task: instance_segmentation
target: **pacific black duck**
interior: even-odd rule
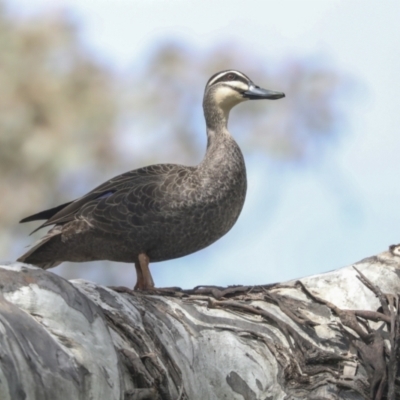
[[[205,88],[203,105],[208,139],[206,154],[202,162],[196,166],[165,164],[152,165],[131,171],[110,179],[87,194],[75,200],[25,218],[19,222],[47,220],[37,228],[55,225],[43,238],[17,260],[46,269],[53,267],[64,261],[80,262],[98,260],[108,260],[134,263],[137,275],[135,289],[148,290],[155,286],[149,269],[149,262],[168,260],[184,256],[204,248],[217,240],[230,230],[235,223],[243,207],[247,186],[245,163],[240,149],[227,130],[229,112],[236,105],[246,100],[277,99],[284,97],[283,93],[266,90],[257,86],[243,73],[232,69],[214,74],[209,80]]]

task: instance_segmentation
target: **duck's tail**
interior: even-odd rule
[[[47,233],[47,234],[35,243],[32,246],[29,250],[17,259],[17,261],[25,263],[34,265],[43,269],[48,269],[58,265],[63,261],[54,260],[54,254],[52,250],[56,241],[61,241],[61,226],[56,226]]]

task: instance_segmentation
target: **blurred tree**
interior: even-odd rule
[[[248,74],[257,84],[287,93],[286,100],[275,104],[273,113],[269,114],[264,103],[249,108],[244,104],[236,109],[231,118],[232,130],[244,151],[257,150],[280,162],[310,162],[320,155],[325,145],[338,135],[337,125],[342,119],[335,101],[346,87],[344,78],[337,72],[321,64],[319,60],[287,60],[279,65],[265,65],[266,55],[258,56],[233,44],[220,45],[205,51],[198,51],[176,42],[157,43],[150,54],[141,58],[125,76],[116,75],[99,62],[79,40],[78,29],[64,14],[44,15],[21,22],[11,19],[0,6],[0,85],[2,93],[0,101],[0,179],[5,189],[0,197],[0,254],[13,258],[22,252],[22,246],[33,241],[25,236],[33,226],[18,227],[17,223],[22,217],[73,199],[116,174],[148,163],[171,162],[195,164],[201,160],[206,140],[201,106],[204,86],[210,75],[221,69],[236,68]],[[62,269],[68,277],[79,275],[71,265]],[[85,268],[86,275],[103,282],[112,281],[112,277],[103,280]]]
[[[73,187],[60,186],[66,175],[80,171],[95,171],[100,174],[113,160],[115,153],[112,149],[112,135],[117,114],[117,104],[111,74],[94,60],[79,42],[76,32],[76,27],[61,16],[49,16],[20,23],[7,17],[4,8],[0,6],[0,84],[2,95],[0,99],[0,177],[3,189],[0,199],[1,220],[0,247],[2,254],[15,243],[22,245],[15,239],[17,221],[23,216],[79,194]]]

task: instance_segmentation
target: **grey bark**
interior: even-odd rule
[[[202,400],[225,399],[230,400],[327,399],[400,399],[399,374],[397,368],[399,353],[400,246],[392,246],[388,251],[339,270],[290,282],[262,286],[202,287],[184,291],[178,288],[162,289],[154,293],[144,293],[105,287],[80,280],[68,281],[50,272],[19,263],[3,264],[0,269],[0,400],[7,400],[115,400]]]

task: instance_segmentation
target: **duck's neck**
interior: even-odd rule
[[[217,147],[228,138],[232,139],[228,131],[227,126],[229,115],[230,109],[224,109],[211,98],[211,96],[206,96],[203,103],[204,114],[206,123],[207,131],[207,153],[213,149],[211,148]]]
[[[215,101],[211,97],[206,95],[205,99],[204,97],[203,107],[205,119],[206,120],[207,130],[214,131],[222,131],[227,129],[227,125],[229,116],[230,109],[223,108]]]
[[[242,154],[237,144],[227,129],[227,125],[230,109],[225,110],[218,106],[218,104],[213,104],[209,101],[205,101],[203,105],[205,118],[207,127],[207,148],[205,156],[201,163],[199,165],[200,169],[205,168],[207,171],[214,170],[221,174],[225,174],[227,167],[230,172],[237,169],[241,171],[244,167],[244,163]]]

